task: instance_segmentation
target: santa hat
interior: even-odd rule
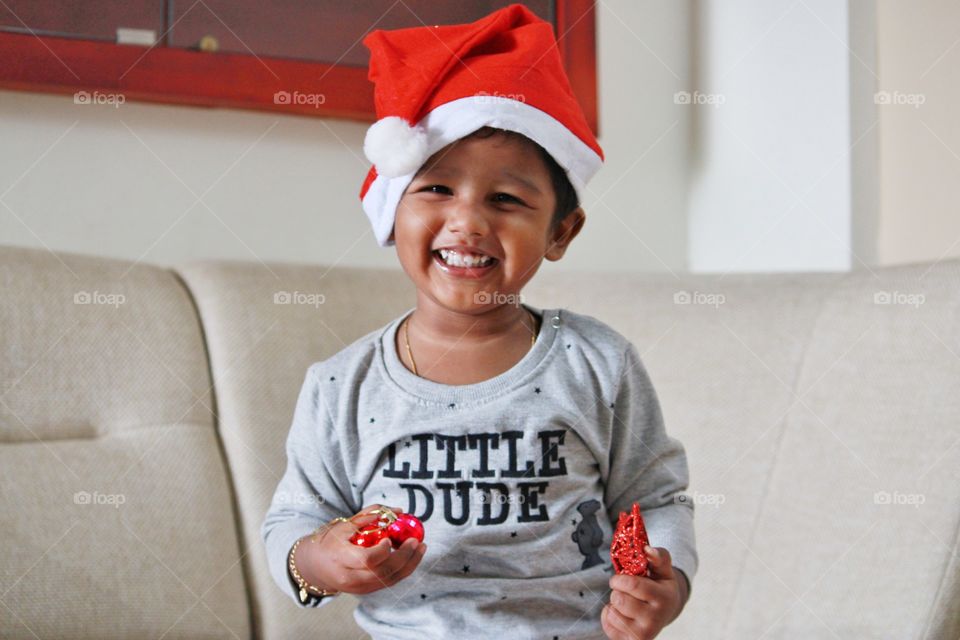
[[[379,246],[389,246],[398,202],[415,174],[430,156],[449,144],[487,126],[518,132],[542,146],[563,168],[581,201],[585,186],[602,164],[603,153],[572,91],[562,65],[552,26],[521,4],[513,4],[470,24],[419,27],[370,33],[363,41],[371,53],[368,78],[375,83],[375,107],[378,120],[367,130],[363,152],[373,164],[360,191],[363,209],[370,219]]]

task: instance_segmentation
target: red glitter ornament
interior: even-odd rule
[[[644,549],[649,543],[645,527],[638,504],[634,503],[629,517],[624,511],[620,513],[618,523],[611,543],[610,554],[611,560],[617,574],[640,575],[649,576],[648,559]]]
[[[372,547],[379,543],[385,536],[385,529],[381,528],[378,524],[369,524],[362,527],[352,536],[350,541],[354,544],[363,547]]]
[[[387,507],[381,507],[368,513],[367,515],[379,515],[377,522],[364,525],[351,537],[350,541],[358,546],[369,547],[374,546],[384,538],[388,538],[394,548],[399,548],[405,540],[412,537],[422,542],[424,538],[424,529],[420,520],[411,514],[397,514]]]

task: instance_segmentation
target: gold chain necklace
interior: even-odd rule
[[[403,323],[405,345],[407,354],[412,366],[414,375],[418,375],[417,368],[412,353],[408,337],[408,327],[410,316],[408,316]],[[531,336],[531,350],[535,344],[537,333],[537,321],[536,316],[527,309],[527,313],[532,317],[534,329]]]

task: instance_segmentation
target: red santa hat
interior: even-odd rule
[[[563,68],[552,26],[521,4],[513,4],[470,24],[433,26],[370,32],[363,41],[371,53],[368,78],[375,83],[375,107],[378,120],[366,131],[364,153],[373,164],[360,191],[362,206],[371,221],[379,246],[389,246],[398,201],[420,167],[435,152],[485,126],[518,132],[542,146],[565,171],[581,201],[586,184],[603,164],[603,153],[572,91]]]

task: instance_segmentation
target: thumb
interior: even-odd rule
[[[670,554],[666,548],[660,547],[655,548],[648,545],[643,547],[648,559],[649,577],[655,580],[661,580],[674,579],[675,575]]]

